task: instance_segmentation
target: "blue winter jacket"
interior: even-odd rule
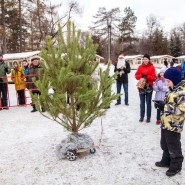
[[[182,70],[181,70],[183,75],[184,73],[185,75],[185,59],[183,62],[182,60],[181,66]]]

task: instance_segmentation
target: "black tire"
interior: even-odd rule
[[[97,151],[96,150],[95,148],[90,148],[90,153],[93,154]]]
[[[76,160],[77,156],[75,151],[69,150],[68,152],[67,150],[66,157],[69,161],[73,161]]]

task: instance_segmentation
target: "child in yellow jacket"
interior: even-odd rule
[[[15,85],[15,88],[17,92],[18,98],[18,104],[20,105],[24,105],[25,103],[25,80],[24,82],[25,76],[24,71],[22,67],[21,68],[17,61],[14,61],[13,64],[13,68],[11,74],[11,78]]]

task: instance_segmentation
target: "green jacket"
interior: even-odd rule
[[[10,71],[7,65],[3,60],[1,63],[0,61],[0,83],[6,83],[7,82],[6,73],[7,75]]]
[[[185,118],[185,81],[182,81],[178,84],[173,89],[169,89],[164,99],[164,103],[165,103],[164,107],[164,111],[161,115],[162,130],[163,129],[167,129],[167,130],[180,133],[183,129],[184,122]]]

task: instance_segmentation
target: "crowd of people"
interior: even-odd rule
[[[161,167],[167,167],[166,176],[173,176],[180,172],[182,168],[182,163],[184,158],[182,154],[181,143],[181,135],[185,118],[185,81],[183,80],[185,75],[185,61],[183,61],[181,65],[175,65],[174,61],[170,62],[170,66],[168,68],[168,62],[164,60],[164,67],[161,68],[158,74],[156,74],[156,70],[152,63],[148,54],[143,55],[143,62],[138,68],[135,74],[135,78],[138,80],[137,86],[140,100],[140,115],[139,122],[143,122],[146,113],[146,123],[150,122],[152,106],[152,95],[154,90],[155,92],[154,104],[157,111],[156,120],[156,124],[161,124],[161,139],[160,144],[163,151],[162,157],[160,161],[155,163],[156,166]],[[124,55],[122,54],[118,57],[118,61],[115,67],[115,72],[118,72],[117,81],[117,93],[121,93],[121,86],[123,85],[125,96],[125,105],[128,105],[128,74],[130,70],[129,64],[124,60]],[[117,105],[121,104],[121,98],[119,97],[116,104]],[[145,109],[145,103],[146,105],[146,112]]]
[[[152,104],[152,98],[153,90],[155,94],[153,101],[156,109],[157,109],[156,124],[161,124],[161,139],[160,144],[163,151],[162,157],[160,161],[155,163],[156,166],[161,167],[166,167],[170,168],[166,172],[166,176],[172,176],[177,174],[182,168],[182,163],[184,158],[182,154],[181,143],[181,135],[185,118],[185,81],[183,80],[185,77],[185,61],[182,62],[181,66],[174,66],[174,62],[171,62],[168,68],[168,61],[164,61],[164,67],[161,68],[158,74],[156,74],[156,70],[150,59],[150,55],[145,54],[141,65],[140,65],[135,73],[135,77],[138,81],[137,86],[140,102],[140,115],[139,122],[143,122],[146,115],[146,123],[149,123],[151,118]],[[33,94],[40,96],[41,92],[38,90],[33,81],[34,76],[36,80],[39,79],[40,58],[35,57],[31,59],[30,66],[27,60],[22,60],[22,68],[17,61],[13,61],[13,68],[11,71],[11,78],[14,83],[18,98],[18,105],[25,105],[25,90],[26,88]],[[115,105],[117,106],[121,104],[121,88],[123,85],[124,95],[124,104],[129,107],[128,75],[131,71],[129,62],[125,60],[124,54],[120,54],[115,65],[114,71],[117,75],[116,81],[117,93],[119,96]],[[10,70],[6,63],[2,60],[4,55],[0,54],[0,95],[1,99],[0,104],[0,110],[5,109],[9,109],[7,95],[7,79],[6,77]],[[31,104],[33,108],[32,112],[36,112],[37,110],[33,100]],[[45,111],[42,107],[40,111],[45,112]]]
[[[0,110],[5,109],[9,109],[8,102],[8,81],[7,74],[11,73],[11,79],[15,85],[15,89],[17,93],[17,101],[19,106],[25,105],[26,103],[25,91],[26,87],[32,94],[36,94],[38,95],[42,94],[40,92],[35,85],[33,81],[33,77],[37,79],[39,78],[40,58],[38,57],[32,57],[31,62],[30,66],[27,60],[23,60],[22,62],[22,66],[16,61],[13,62],[13,67],[11,71],[10,69],[4,61],[3,56],[0,52],[0,99],[1,97],[0,106]],[[36,112],[37,110],[33,101],[31,104],[33,108],[34,109],[30,112]],[[46,111],[42,108],[41,112],[45,112]]]

